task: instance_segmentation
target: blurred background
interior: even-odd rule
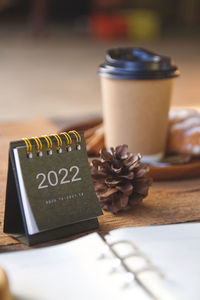
[[[178,106],[182,105],[189,106],[200,105],[200,0],[89,0],[76,0],[72,1],[60,0],[0,0],[0,121],[14,121],[39,116],[65,120],[82,119],[101,115],[101,103],[100,84],[97,72],[99,64],[104,62],[106,48],[122,46],[146,47],[160,54],[171,56],[180,69],[181,75],[175,82],[173,98],[173,105]]]

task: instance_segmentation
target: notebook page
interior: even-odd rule
[[[164,284],[171,293],[177,298],[174,299],[186,300],[190,299],[195,300],[200,300],[200,223],[195,223],[193,224],[183,224],[171,225],[128,228],[123,228],[112,231],[107,237],[108,242],[111,243],[122,240],[127,240],[132,242],[142,253],[164,276]],[[120,252],[127,251],[127,249],[121,249]],[[153,285],[153,280],[149,283]]]
[[[99,235],[95,233],[74,241],[55,246],[39,249],[15,252],[4,254],[0,254],[0,266],[5,269],[9,279],[12,294],[18,299],[23,300],[78,300],[82,299],[93,300],[111,299],[116,300],[132,300],[134,295],[136,300],[152,300],[137,284],[126,285],[127,281],[127,273],[116,264],[116,260],[110,252],[105,243]],[[103,252],[106,256],[102,256]]]

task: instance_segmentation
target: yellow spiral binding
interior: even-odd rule
[[[32,147],[31,140],[32,138],[34,140],[36,145],[37,153],[39,156],[43,156],[42,155],[43,144],[41,140],[42,138],[45,139],[45,140],[47,144],[47,150],[48,154],[52,154],[53,143],[52,138],[53,137],[56,139],[57,143],[57,151],[61,153],[62,151],[61,147],[62,149],[63,141],[61,135],[65,135],[63,136],[65,137],[67,142],[66,149],[69,151],[71,151],[72,139],[70,135],[71,134],[73,134],[75,136],[76,140],[76,149],[80,150],[81,148],[80,144],[81,142],[81,137],[79,133],[75,130],[72,130],[68,132],[63,132],[59,134],[44,135],[40,137],[33,137],[30,139],[26,138],[23,138],[24,141],[26,145],[26,148],[27,156],[32,157]]]
[[[26,150],[28,157],[32,152],[32,145],[29,139],[27,138],[23,138],[24,141],[26,145]]]
[[[67,145],[66,148],[72,147],[71,146],[72,142],[71,135],[70,137],[69,133],[65,132],[61,132],[63,133],[60,133],[60,135],[64,135],[67,141]]]
[[[77,131],[73,130],[71,131],[69,131],[69,133],[74,134],[76,138],[76,142],[77,146],[80,145],[81,141],[81,137],[79,133]]]
[[[42,150],[43,146],[41,141],[40,138],[36,137],[32,137],[32,139],[34,139],[36,143],[37,153],[38,154],[42,153]]]
[[[41,136],[46,140],[47,146],[47,152],[51,152],[53,146],[51,138],[47,135],[43,135],[45,136]]]
[[[62,146],[62,140],[60,136],[58,134],[57,136],[60,142],[60,149]]]
[[[55,137],[57,141],[57,150],[59,151],[61,149],[62,145],[62,140],[58,134],[53,134],[49,136],[52,137],[50,136]]]

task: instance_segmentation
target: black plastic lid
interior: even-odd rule
[[[103,77],[121,79],[160,79],[171,78],[179,76],[179,72],[178,68],[174,65],[173,61],[168,57],[159,55],[142,48],[117,48],[113,49],[109,49],[106,54],[106,59],[104,64],[100,65],[99,70],[99,75]]]

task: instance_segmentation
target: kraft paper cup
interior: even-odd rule
[[[141,48],[121,48],[108,50],[105,63],[99,67],[99,74],[101,79],[105,139],[106,147],[114,147],[121,144],[128,144],[129,151],[136,153],[141,153],[145,162],[156,162],[162,159],[164,155],[166,144],[168,121],[168,113],[171,101],[174,78],[179,75],[178,69],[173,63],[170,58],[158,55]]]

